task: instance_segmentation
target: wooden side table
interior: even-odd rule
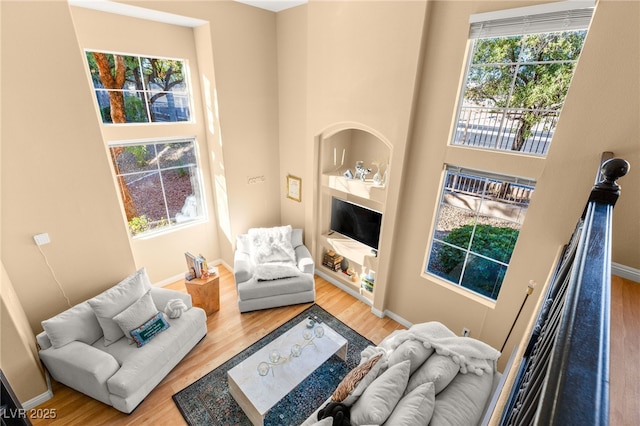
[[[197,278],[187,281],[185,279],[185,284],[187,291],[191,296],[193,305],[204,309],[207,315],[210,315],[219,310],[220,305],[219,294],[219,274],[203,278]]]

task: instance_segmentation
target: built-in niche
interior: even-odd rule
[[[330,135],[319,137],[319,160],[317,206],[316,271],[327,279],[349,290],[369,304],[373,303],[376,287],[379,283],[377,274],[380,257],[386,255],[383,251],[373,248],[370,237],[367,244],[360,242],[368,239],[357,236],[348,236],[337,232],[331,227],[332,206],[335,198],[351,204],[363,221],[367,217],[375,219],[377,212],[384,216],[386,204],[391,149],[389,145],[373,134],[362,129],[351,128],[338,131]],[[379,232],[381,240],[383,230]]]

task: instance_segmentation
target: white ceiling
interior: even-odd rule
[[[307,3],[307,0],[235,0],[235,1],[257,7],[275,12],[277,12],[293,7],[303,4]]]

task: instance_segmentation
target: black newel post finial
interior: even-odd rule
[[[601,166],[600,172],[603,179],[595,185],[592,190],[589,201],[596,201],[614,205],[620,194],[620,186],[615,182],[620,178],[626,175],[630,169],[630,165],[626,160],[619,158],[613,158],[604,162]]]

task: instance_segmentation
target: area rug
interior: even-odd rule
[[[348,340],[347,362],[334,355],[330,358],[280,401],[266,414],[264,424],[271,426],[298,426],[317,409],[331,394],[348,372],[358,364],[362,350],[373,343],[362,336],[320,307],[314,304],[310,307],[200,379],[174,395],[173,399],[188,424],[193,426],[202,425],[251,425],[251,423],[229,392],[227,380],[227,371],[241,362],[291,328],[307,317],[316,317]]]

